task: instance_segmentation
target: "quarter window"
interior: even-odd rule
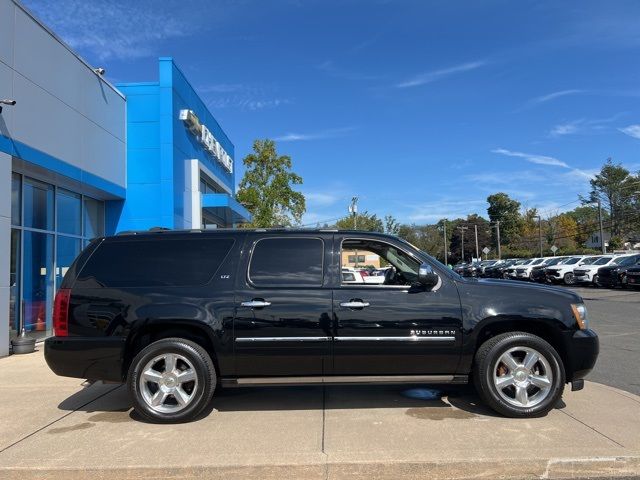
[[[322,286],[323,277],[323,241],[318,238],[266,238],[258,241],[255,245],[251,259],[248,273],[249,279],[255,286],[266,287],[291,286],[296,287]]]
[[[234,243],[233,239],[164,239],[142,240],[132,239],[108,241],[98,247],[80,273],[78,281],[82,287],[120,287],[201,285],[207,283],[215,274]]]

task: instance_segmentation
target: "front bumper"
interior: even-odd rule
[[[579,283],[590,283],[592,282],[592,278],[590,274],[585,274],[581,275],[574,275],[574,280]]]
[[[566,332],[564,338],[567,366],[566,364],[567,382],[583,379],[594,368],[599,352],[599,340],[597,334],[592,330],[582,330]]]
[[[50,337],[45,340],[44,354],[46,362],[53,372],[61,376],[87,379],[119,382],[123,382],[123,363],[125,339],[118,337]]]

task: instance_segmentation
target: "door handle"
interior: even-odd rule
[[[243,307],[256,308],[261,308],[266,307],[271,305],[271,302],[265,301],[261,299],[254,299],[250,301],[245,301],[241,303],[242,308]]]
[[[340,306],[346,308],[356,309],[360,309],[370,306],[369,302],[364,302],[360,300],[354,299],[351,300],[347,302],[344,302],[340,303]]]

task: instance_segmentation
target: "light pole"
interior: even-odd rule
[[[541,217],[540,215],[536,215],[532,218],[536,218],[538,219],[539,235],[539,239],[540,257],[544,256],[543,255],[542,235],[541,228]]]
[[[461,231],[461,261],[464,262],[464,231],[468,229],[468,227],[466,226],[460,226],[456,227]]]
[[[476,256],[476,261],[479,257],[479,250],[478,239],[478,235],[477,224],[474,224],[475,234],[475,238]]]
[[[447,241],[446,228],[446,221],[447,223],[446,217],[443,222],[443,234],[444,254],[444,265],[448,265]]]
[[[600,235],[601,251],[604,255],[606,253],[606,249],[604,240],[603,229],[602,215],[601,200],[598,198],[597,202],[598,210],[599,225]]]
[[[498,220],[496,220],[496,224],[497,242],[497,246],[498,258],[500,261],[501,257],[501,249],[500,230],[500,221]]]

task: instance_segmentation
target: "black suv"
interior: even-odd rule
[[[632,267],[640,264],[640,254],[636,254],[617,258],[609,265],[598,269],[598,274],[597,285],[614,288],[618,286],[627,286],[627,270]]]
[[[45,360],[58,375],[127,383],[135,410],[148,419],[161,422],[187,421],[197,416],[208,404],[217,385],[235,386],[362,383],[366,382],[460,384],[472,378],[484,402],[506,416],[525,417],[545,414],[557,403],[568,381],[574,390],[583,388],[583,377],[593,368],[598,354],[598,337],[588,326],[587,312],[580,296],[567,290],[504,281],[464,278],[399,238],[382,234],[353,231],[307,230],[229,230],[225,231],[148,232],[96,239],[84,250],[69,269],[55,298],[54,319],[55,336],[45,340]],[[388,265],[383,284],[343,284],[340,261],[343,250],[381,257]]]

